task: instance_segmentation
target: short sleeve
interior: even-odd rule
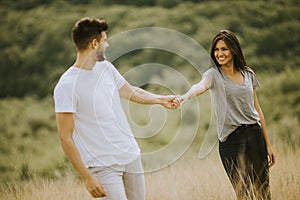
[[[202,79],[205,80],[206,84],[206,86],[210,89],[214,87],[215,82],[216,78],[215,80],[216,73],[217,73],[219,72],[215,70],[217,69],[211,68],[209,69],[203,74]]]
[[[257,78],[255,73],[251,68],[247,68],[247,71],[250,77],[250,79],[252,83],[253,88],[256,88],[260,86],[260,84]]]
[[[59,113],[63,112],[67,112],[76,113],[76,98],[74,93],[73,84],[68,84],[59,82],[56,86],[54,90],[54,98],[55,108],[55,112]]]
[[[114,65],[110,64],[110,68],[112,72],[113,76],[113,78],[116,84],[118,89],[120,89],[127,81],[125,79],[119,72],[115,67]]]

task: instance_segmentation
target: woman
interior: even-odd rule
[[[222,30],[213,38],[211,50],[212,67],[205,72],[200,82],[192,86],[190,90],[179,98],[181,104],[192,98],[201,94],[210,89],[212,95],[212,99],[216,114],[218,129],[219,147],[219,151],[222,162],[226,172],[234,188],[238,199],[270,199],[269,178],[269,169],[275,162],[275,155],[271,147],[270,141],[267,132],[264,116],[256,94],[256,89],[259,85],[254,72],[246,63],[239,41],[232,31]]]

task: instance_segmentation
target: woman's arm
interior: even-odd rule
[[[182,104],[183,104],[190,99],[199,95],[200,95],[209,89],[211,84],[211,80],[209,78],[205,77],[206,78],[202,78],[201,81],[193,85],[188,92],[178,98],[179,102]]]
[[[255,87],[253,90],[254,96],[254,106],[258,113],[260,118],[261,128],[262,128],[262,132],[266,145],[268,155],[269,159],[269,165],[270,167],[275,164],[275,155],[272,149],[271,145],[267,131],[266,124],[263,112],[261,108],[257,97],[256,91]]]

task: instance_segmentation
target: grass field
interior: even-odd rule
[[[8,98],[0,101],[0,133],[0,200],[61,200],[70,199],[79,200],[92,199],[78,178],[76,173],[71,169],[60,146],[55,121],[52,98],[39,99],[32,97],[27,97],[22,99]],[[205,159],[199,159],[197,155],[206,133],[212,122],[209,94],[207,93],[193,102],[189,102],[180,109],[167,111],[158,106],[150,106],[134,104],[125,105],[125,110],[129,113],[128,118],[134,133],[138,133],[138,141],[143,153],[153,152],[174,142],[173,147],[169,152],[173,153],[179,149],[185,151],[183,144],[188,144],[193,140],[188,151],[181,158],[171,165],[156,171],[145,174],[146,182],[146,200],[221,200],[234,199],[234,193],[220,161],[216,147]],[[268,130],[273,147],[277,156],[277,163],[271,169],[271,191],[274,200],[297,200],[300,195],[300,168],[299,103],[298,82],[300,75],[299,71],[288,71],[274,76],[270,79],[268,74],[259,75],[264,87],[259,91],[261,103],[267,120]],[[157,161],[144,162],[146,167],[156,166],[161,161],[167,159],[167,153],[157,153]],[[216,140],[216,136],[212,136],[209,141]]]
[[[201,200],[225,200],[235,199],[233,190],[222,166],[216,148],[205,158],[200,160],[195,153],[188,153],[170,166],[155,172],[145,174],[146,182],[146,200]],[[14,184],[1,185],[0,199],[11,200],[30,200],[34,199],[49,200],[63,200],[67,199],[80,200],[85,200],[92,199],[80,181],[76,177],[76,175],[70,172],[63,178],[55,180],[33,179],[31,181]],[[300,184],[300,159],[297,159],[300,154],[300,150],[290,150],[284,147],[276,147],[277,159],[276,165],[271,168],[271,177],[270,181],[273,200],[294,200],[298,199],[300,192],[299,188]]]

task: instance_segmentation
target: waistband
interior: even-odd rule
[[[253,124],[241,124],[240,127],[252,127],[261,126],[257,123]]]

